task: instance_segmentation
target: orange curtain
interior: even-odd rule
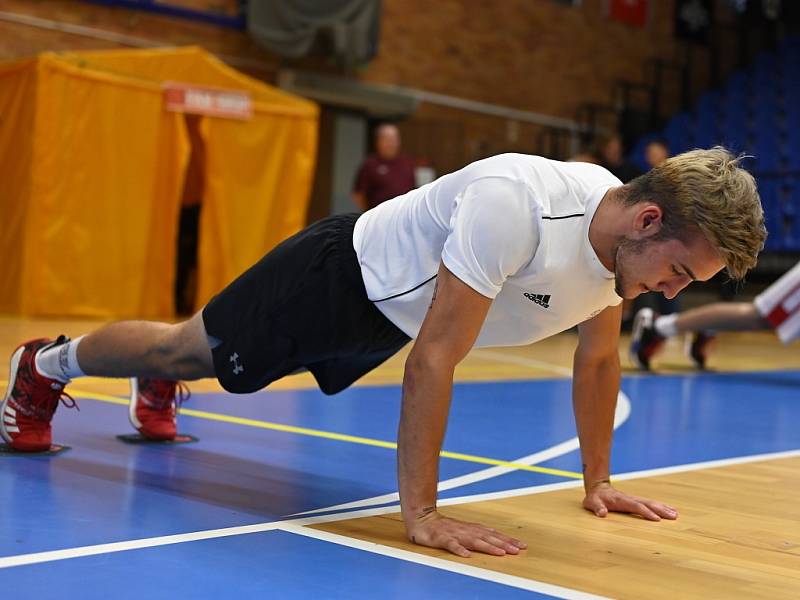
[[[37,315],[81,315],[99,317],[140,316],[146,318],[173,314],[176,226],[188,149],[182,116],[163,111],[159,86],[140,85],[108,75],[87,71],[47,56],[40,59],[33,183],[25,238],[26,262],[22,280],[22,312]]]
[[[239,73],[197,48],[43,54],[33,60],[0,64],[0,214],[0,251],[5,258],[0,274],[2,312],[40,316],[67,316],[164,318],[173,315],[177,232],[181,199],[190,150],[184,115],[163,110],[162,82],[176,81],[248,91],[253,98],[254,117],[246,122],[209,117],[201,119],[206,155],[205,191],[201,223],[198,274],[199,306],[276,244],[304,226],[314,167],[318,110],[315,104],[292,96]]]
[[[281,241],[300,230],[305,224],[308,201],[311,190],[316,151],[317,117],[290,117],[258,111],[256,118],[246,123],[220,119],[207,119],[203,131],[206,138],[206,184],[200,223],[199,272],[197,302],[199,308],[231,281]]]
[[[18,313],[21,309],[21,292],[20,281],[24,263],[24,243],[31,185],[31,168],[34,135],[33,131],[36,91],[36,60],[27,60],[0,66],[0,221],[0,255],[4,258],[0,271],[0,312]]]

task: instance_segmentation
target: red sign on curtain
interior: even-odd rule
[[[244,91],[230,90],[171,82],[165,82],[163,86],[165,105],[166,110],[170,111],[245,120],[251,119],[253,112],[252,100],[249,93]]]
[[[647,23],[649,4],[649,0],[608,0],[608,10],[609,18],[615,20],[637,27],[645,27]]]

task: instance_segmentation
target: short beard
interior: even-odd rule
[[[641,254],[643,250],[647,245],[649,241],[645,239],[633,240],[624,236],[618,243],[614,251],[614,255],[615,293],[621,298],[625,298],[624,293],[625,285],[627,281],[627,276],[623,274],[622,262],[631,254],[636,255]]]

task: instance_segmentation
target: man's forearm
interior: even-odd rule
[[[596,361],[585,359],[576,353],[574,367],[573,396],[573,405],[583,461],[584,485],[587,490],[598,483],[609,479],[610,457],[614,418],[620,379],[620,366],[618,356],[613,356],[606,360]]]
[[[439,456],[446,426],[452,390],[452,369],[444,369],[430,361],[416,359],[412,354],[406,364],[403,386],[402,408],[398,438],[398,474],[402,513],[406,523],[427,514],[436,508]]]

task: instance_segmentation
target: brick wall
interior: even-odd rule
[[[440,92],[557,116],[572,117],[578,104],[584,101],[606,101],[611,80],[620,77],[639,77],[642,58],[656,55],[671,56],[675,47],[671,37],[671,22],[662,11],[671,10],[671,2],[654,2],[656,13],[650,28],[640,30],[607,21],[603,15],[603,0],[586,0],[576,9],[545,0],[504,0],[496,3],[471,0],[439,0],[434,5],[424,0],[394,0],[385,3],[381,52],[362,77],[371,81],[395,82]]]
[[[21,15],[27,15],[61,23],[86,27],[131,37],[155,45],[199,45],[235,64],[239,68],[268,81],[274,80],[279,61],[276,57],[261,49],[244,33],[234,29],[142,11],[102,6],[76,0],[0,0],[0,11]],[[0,21],[0,60],[29,56],[44,51],[72,50],[128,47],[132,44],[95,39],[91,37]],[[210,0],[195,0],[194,5],[204,2],[209,5],[218,4]]]
[[[366,68],[344,75],[369,82],[396,84],[570,119],[583,102],[609,103],[611,87],[616,79],[643,80],[642,63],[647,58],[681,59],[686,49],[672,37],[673,0],[653,0],[650,22],[643,30],[607,20],[603,0],[585,0],[575,9],[546,0],[385,0],[379,56]],[[0,10],[96,28],[162,44],[199,44],[250,73],[269,82],[273,82],[282,60],[257,47],[244,32],[145,12],[105,7],[78,1],[54,0],[0,0]],[[538,151],[540,128],[526,124],[445,108],[425,105],[405,126],[410,143],[421,150],[447,144],[429,132],[443,131],[452,146],[436,166],[440,173],[471,159],[504,150]],[[125,46],[84,36],[0,22],[0,59],[28,56],[40,51]],[[288,64],[295,68],[330,71],[335,70],[323,60],[311,58]],[[677,107],[677,80],[665,90],[666,111]],[[708,61],[704,50],[694,50],[693,62],[702,67]],[[192,6],[219,6],[214,0],[192,0]],[[706,76],[701,67],[694,72],[701,81]]]
[[[573,117],[577,105],[584,101],[607,101],[610,83],[617,78],[641,79],[641,61],[647,57],[680,58],[682,48],[672,37],[672,0],[653,1],[650,23],[644,30],[608,20],[604,14],[604,0],[584,0],[578,8],[567,7],[548,0],[504,0],[497,2],[478,0],[384,0],[380,53],[368,67],[354,76],[367,81],[399,84],[558,116]],[[254,46],[245,34],[229,29],[144,12],[98,6],[78,1],[52,0],[2,0],[0,10],[31,15],[98,28],[170,44],[200,44],[217,53],[261,62],[266,76],[278,66],[279,60]],[[116,45],[88,38],[4,23],[0,27],[0,59],[23,56],[46,49],[96,48]],[[193,0],[192,5],[219,6],[219,1]]]

